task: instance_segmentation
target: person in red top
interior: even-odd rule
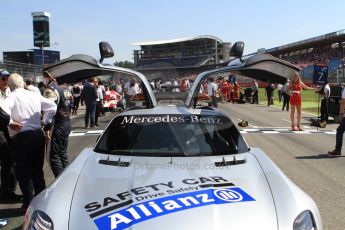
[[[229,82],[227,82],[227,101],[229,102],[233,102],[233,98],[231,96],[232,88],[232,84]]]
[[[233,89],[234,91],[234,99],[233,100],[237,102],[239,99],[239,91],[241,88],[239,84],[238,85],[237,81],[235,81]]]
[[[302,100],[301,95],[301,90],[304,89],[315,89],[305,85],[301,80],[300,75],[296,72],[293,77],[289,85],[290,104],[291,110],[290,114],[291,124],[291,129],[294,131],[303,131],[300,127],[301,113],[301,104]],[[295,127],[294,116],[295,108],[297,108],[297,127]]]
[[[185,92],[186,90],[186,81],[187,80],[183,79],[182,80],[179,87],[180,91],[181,92]]]
[[[227,82],[223,79],[221,82],[221,91],[222,95],[221,98],[221,102],[224,103],[224,97],[226,102],[227,100],[227,91],[228,93],[227,86]]]

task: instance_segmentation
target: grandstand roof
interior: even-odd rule
[[[180,38],[176,39],[164,40],[155,41],[139,42],[135,42],[130,45],[137,46],[159,45],[171,43],[176,43],[188,41],[191,41],[199,39],[212,39],[218,41],[219,43],[223,43],[224,42],[220,39],[214,36],[208,35],[200,35],[202,36],[190,37]]]
[[[311,38],[292,43],[276,47],[270,49],[266,49],[265,53],[275,54],[280,53],[284,53],[296,51],[309,48],[313,48],[319,46],[327,45],[340,42],[344,42],[345,40],[345,30],[341,30],[339,31],[338,31],[326,34]]]

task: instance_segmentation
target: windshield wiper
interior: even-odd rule
[[[115,155],[119,155],[132,156],[133,154],[133,153],[126,150],[108,150],[102,149],[98,149],[94,151],[97,151],[95,152],[108,154]]]
[[[93,151],[99,153],[104,153],[109,154],[107,150],[103,149],[94,148]]]

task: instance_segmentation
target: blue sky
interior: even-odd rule
[[[252,1],[217,0],[211,1],[199,0],[58,0],[0,0],[0,25],[1,29],[0,42],[0,60],[4,51],[19,51],[33,48],[33,29],[31,12],[38,11],[46,11],[51,13],[50,24],[50,39],[52,43],[57,43],[48,49],[61,50],[61,58],[66,58],[73,54],[82,53],[99,58],[98,41],[107,41],[112,45],[115,52],[114,61],[133,60],[132,51],[140,47],[130,46],[132,42],[162,40],[203,35],[213,35],[227,42],[234,42],[240,40],[245,41],[245,53],[251,53],[260,48],[270,48],[345,29],[345,0],[304,0],[276,1],[272,0]]]

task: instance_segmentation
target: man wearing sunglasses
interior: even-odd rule
[[[9,200],[16,201],[20,200],[21,196],[15,194],[16,185],[16,181],[13,168],[13,162],[12,158],[10,154],[10,138],[8,132],[7,127],[0,127],[0,151],[1,173],[1,200]],[[4,102],[5,98],[9,95],[10,91],[8,84],[9,72],[3,69],[0,69],[0,106],[5,112],[10,113],[6,107]]]

